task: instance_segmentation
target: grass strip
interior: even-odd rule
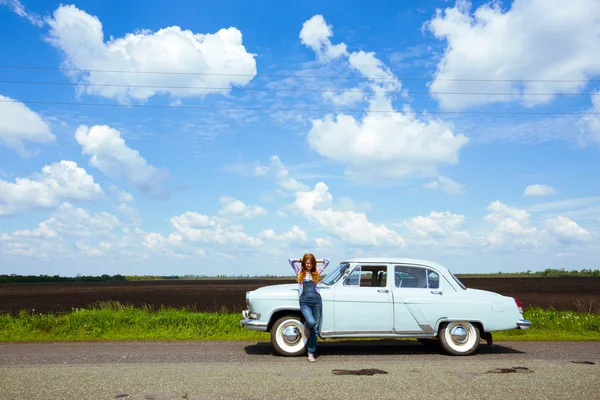
[[[76,309],[68,313],[54,314],[35,314],[23,311],[14,316],[4,314],[0,315],[0,342],[110,340],[269,340],[268,333],[247,330],[239,325],[240,313],[204,313],[184,309],[170,308],[152,309],[148,307],[139,308],[114,302],[99,303],[90,309]],[[518,330],[498,332],[494,333],[494,340],[534,340],[538,341],[581,340],[600,340],[600,314],[594,314],[529,308],[525,311],[524,317],[533,322],[532,328],[526,331]]]

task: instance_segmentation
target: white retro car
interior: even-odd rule
[[[522,304],[519,300],[492,292],[467,288],[446,268],[430,261],[399,258],[361,258],[346,261],[324,272],[319,288],[323,301],[323,310],[319,335],[322,339],[333,338],[415,338],[425,344],[438,342],[446,352],[452,355],[468,355],[474,353],[482,339],[492,344],[492,332],[516,329],[528,329],[532,323],[523,318]],[[297,356],[305,353],[307,340],[303,333],[303,318],[299,308],[298,285],[293,283],[267,286],[246,293],[247,309],[243,311],[240,324],[248,329],[270,332],[272,345],[279,354],[286,356]]]

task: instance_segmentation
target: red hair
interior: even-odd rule
[[[298,282],[302,282],[307,274],[306,265],[306,260],[310,259],[312,267],[310,271],[309,271],[313,281],[316,283],[320,281],[320,276],[317,270],[317,264],[315,256],[310,253],[308,253],[303,256],[301,264],[302,264],[302,268],[298,275]]]

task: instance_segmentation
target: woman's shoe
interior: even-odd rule
[[[316,361],[313,355],[314,354],[308,354],[308,361],[310,362],[314,362]]]

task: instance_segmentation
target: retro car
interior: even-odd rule
[[[450,355],[467,355],[475,353],[482,339],[492,345],[492,332],[516,329],[528,329],[532,323],[523,318],[523,305],[518,299],[487,291],[468,288],[444,266],[429,261],[403,258],[361,258],[344,261],[323,274],[318,286],[323,300],[323,307],[319,335],[321,339],[336,338],[414,338],[424,344],[439,344]],[[293,283],[265,286],[246,293],[246,308],[242,313],[241,325],[250,330],[270,332],[272,344],[276,352],[284,356],[297,356],[305,353],[307,340],[303,332],[303,317],[299,308],[298,285]]]

